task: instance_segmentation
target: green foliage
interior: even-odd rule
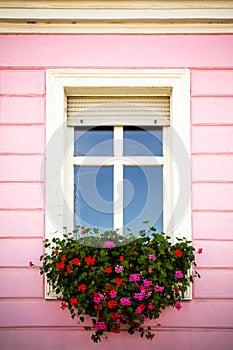
[[[148,339],[152,339],[153,335],[149,326],[144,328],[145,319],[157,319],[164,308],[171,306],[178,309],[182,307],[180,303],[186,290],[193,281],[193,277],[201,277],[195,270],[191,277],[190,272],[192,265],[196,266],[195,259],[195,249],[186,238],[177,239],[175,244],[171,243],[170,237],[163,233],[157,234],[154,227],[150,227],[148,222],[144,222],[149,226],[147,230],[143,231],[139,236],[134,236],[129,229],[128,236],[121,236],[115,231],[108,231],[100,235],[97,229],[89,229],[77,226],[72,234],[65,233],[63,239],[53,238],[52,242],[45,240],[44,245],[46,249],[46,253],[40,257],[43,264],[40,273],[46,275],[49,282],[61,300],[61,309],[68,307],[72,318],[77,318],[85,324],[84,328],[93,331],[91,338],[95,343],[101,341],[101,336],[107,332],[119,333],[122,327],[126,327],[130,335],[138,331],[141,337],[145,336]],[[86,325],[87,320],[91,321],[91,325]]]

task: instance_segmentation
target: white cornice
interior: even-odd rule
[[[149,33],[233,33],[233,1],[151,1],[87,1],[17,1],[0,1],[0,32],[3,33],[131,33]]]

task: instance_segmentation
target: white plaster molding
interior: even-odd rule
[[[202,33],[233,33],[233,1],[173,1],[121,1],[46,1],[0,1],[0,33],[127,33],[131,34],[136,33]]]

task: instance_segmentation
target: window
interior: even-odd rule
[[[148,220],[157,227],[158,232],[162,230],[174,237],[181,235],[191,239],[191,210],[190,199],[191,187],[190,164],[190,83],[188,70],[123,69],[119,70],[98,69],[84,70],[48,70],[47,74],[46,169],[46,232],[47,238],[62,234],[64,225],[72,231],[74,224],[92,225],[104,229],[118,228],[123,234],[127,226],[136,231],[141,230],[142,220]]]
[[[74,181],[66,185],[70,187],[69,193],[74,195],[69,199],[71,207],[70,217],[73,218],[74,225],[83,225],[87,227],[98,227],[101,232],[112,229],[117,229],[121,233],[126,233],[128,226],[135,234],[145,228],[143,221],[148,220],[157,228],[157,232],[163,231],[163,200],[169,200],[169,193],[165,194],[165,187],[163,183],[163,172],[168,178],[170,169],[169,150],[170,96],[118,96],[72,96],[67,98],[67,119],[70,137],[67,141],[73,154],[72,161],[68,164],[67,172],[74,172]],[[130,89],[132,94],[135,89]],[[100,125],[93,127],[92,124]]]

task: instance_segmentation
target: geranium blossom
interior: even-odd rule
[[[61,304],[60,308],[63,310],[67,308],[67,306],[66,302],[61,302]]]
[[[145,295],[144,293],[135,293],[134,296],[134,298],[140,301],[144,299]]]
[[[105,267],[104,270],[104,272],[110,274],[108,273],[112,273],[112,267]]]
[[[155,260],[156,258],[154,254],[149,254],[148,257],[149,260]]]
[[[74,305],[78,304],[78,299],[76,298],[70,298],[70,301],[71,305],[76,306]]]
[[[122,278],[116,278],[115,281],[115,283],[119,285],[123,284],[123,282]]]
[[[68,274],[72,273],[72,269],[68,266],[67,267],[67,272]]]
[[[175,277],[179,278],[180,280],[183,276],[183,272],[181,271],[175,271]]]
[[[178,301],[174,304],[174,306],[178,311],[182,308],[182,304]]]
[[[110,294],[111,298],[115,298],[117,295],[117,291],[114,289],[113,288],[110,292]]]
[[[143,280],[143,285],[146,287],[148,287],[152,285],[152,281],[150,280]]]
[[[131,304],[131,302],[130,297],[124,297],[126,298],[121,298],[120,301],[121,305],[126,306],[132,305]]]
[[[95,293],[93,301],[98,304],[99,303],[106,299],[106,298],[103,294],[99,293]]]
[[[105,322],[99,322],[101,321],[97,322],[95,323],[97,324],[93,324],[93,327],[97,329],[98,330],[106,330],[107,329],[106,324]]]
[[[202,254],[203,250],[203,248],[199,248],[197,252],[197,254]]]
[[[81,262],[79,258],[73,258],[75,259],[71,260],[71,262],[73,265],[77,265],[81,263],[79,262]]]
[[[129,282],[136,282],[140,281],[140,275],[138,274],[130,274],[129,280],[131,281]]]
[[[155,292],[163,292],[164,288],[164,287],[157,285],[156,285],[154,289]]]
[[[153,273],[153,269],[152,268],[148,268],[148,272],[151,273]]]
[[[178,257],[182,257],[183,254],[181,250],[179,249],[175,249],[174,254]]]
[[[107,304],[108,306],[108,308],[115,308],[117,305],[117,301],[113,300],[109,300]]]
[[[114,248],[115,247],[115,243],[111,241],[106,241],[103,246],[103,248]]]
[[[95,257],[94,257],[89,256],[85,258],[86,265],[87,264],[95,264],[96,260]]]
[[[151,303],[148,303],[148,308],[149,310],[153,310],[154,308],[154,307],[153,303],[149,302]]]
[[[56,265],[57,268],[60,269],[64,269],[65,265],[65,263],[63,262],[57,262]]]
[[[123,262],[124,260],[124,256],[121,255],[119,258],[120,262]]]
[[[124,271],[124,267],[122,266],[118,266],[118,264],[115,268],[115,272],[118,273],[120,273]]]
[[[86,285],[87,284],[82,284],[78,286],[78,291],[85,292],[87,288]]]
[[[63,254],[61,258],[63,261],[66,261],[66,254]]]

